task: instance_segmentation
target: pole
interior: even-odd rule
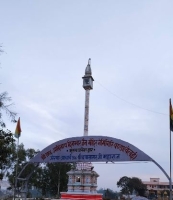
[[[14,200],[15,200],[16,191],[17,185],[17,181],[18,167],[18,150],[19,142],[19,138],[18,136],[17,148],[16,149],[17,153],[16,166],[15,180],[14,194]]]
[[[57,196],[59,200],[60,198],[60,172],[61,164],[59,164],[58,178],[58,189]]]
[[[85,95],[85,107],[84,122],[84,136],[88,136],[88,131],[89,117],[89,100],[90,90],[86,90]]]
[[[171,156],[172,158],[171,153],[171,129],[170,131],[170,185],[169,183],[170,187],[170,200],[172,200],[172,179],[171,176],[172,178],[171,169]]]
[[[172,180],[171,176],[172,178],[171,169],[171,126],[170,129],[170,185],[169,183],[170,187],[170,200],[172,200]],[[171,117],[171,108],[172,110],[171,106],[172,108],[171,103],[171,98],[170,100],[169,104],[170,102],[169,107],[169,122],[171,119],[170,120]],[[170,123],[171,123],[171,122],[170,121]]]

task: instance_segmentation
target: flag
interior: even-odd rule
[[[18,138],[20,137],[22,130],[21,132],[20,121],[20,116],[17,122],[15,133],[15,137]]]
[[[173,111],[171,102],[171,98],[170,100],[170,131],[173,131]]]

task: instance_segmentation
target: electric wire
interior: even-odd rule
[[[157,114],[164,115],[164,116],[168,116],[168,114],[163,113],[159,112],[149,109],[142,107],[129,101],[128,101],[114,93],[108,89],[100,83],[98,81],[94,81],[97,83],[108,92],[110,93],[118,99],[119,99],[127,103],[136,107],[147,111],[150,112]]]

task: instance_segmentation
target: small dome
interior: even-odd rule
[[[86,76],[91,76],[92,75],[91,66],[91,59],[89,57],[87,68],[86,66],[85,73]]]

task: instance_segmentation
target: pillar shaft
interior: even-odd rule
[[[89,102],[90,90],[86,90],[85,93],[85,107],[84,122],[84,136],[88,136],[88,131],[89,117]]]

